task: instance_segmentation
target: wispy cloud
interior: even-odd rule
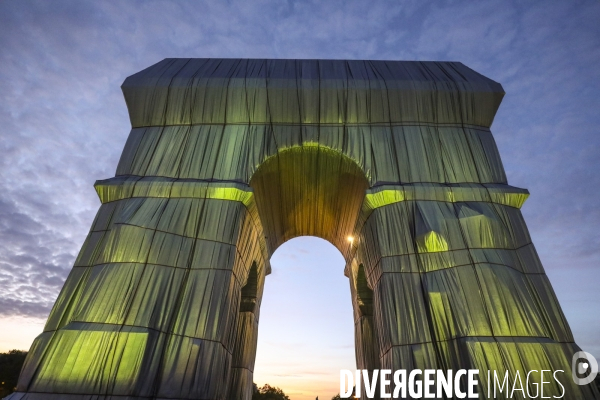
[[[511,184],[530,189],[532,196],[522,208],[533,238],[551,279],[564,269],[590,269],[597,272],[585,276],[599,280],[600,242],[599,174],[600,164],[600,68],[600,1],[442,1],[259,1],[220,2],[110,1],[0,1],[0,247],[0,315],[47,316],[100,204],[91,185],[95,180],[112,176],[129,129],[128,117],[119,87],[124,78],[166,57],[356,58],[460,61],[503,85],[507,93],[492,128]],[[567,315],[576,332],[591,322]],[[571,289],[553,280],[559,299]],[[588,288],[592,304],[600,305],[600,295]]]

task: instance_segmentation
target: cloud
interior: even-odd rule
[[[27,210],[27,203],[32,203],[26,198],[20,206],[5,199],[0,199],[0,284],[3,289],[0,293],[0,309],[3,315],[18,315],[38,317],[46,317],[68,273],[73,258],[72,249],[77,245],[67,237],[59,237],[50,224],[46,224],[35,219]]]
[[[511,184],[530,189],[532,196],[522,208],[535,244],[549,273],[566,268],[595,268],[600,260],[600,214],[599,199],[600,171],[600,99],[600,3],[596,1],[535,1],[524,3],[505,1],[403,1],[235,1],[179,2],[151,1],[109,2],[56,1],[0,2],[0,229],[0,315],[46,316],[88,231],[99,203],[91,184],[97,179],[112,177],[129,130],[128,115],[119,87],[124,78],[166,57],[358,58],[459,61],[502,83],[507,93],[492,128]],[[554,281],[557,292],[569,289]]]

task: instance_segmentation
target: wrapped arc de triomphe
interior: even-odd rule
[[[579,350],[535,250],[520,211],[529,192],[509,185],[490,128],[504,94],[501,85],[456,62],[205,59],[166,59],[126,79],[122,87],[133,126],[114,177],[94,184],[102,205],[42,333],[33,343],[12,400],[65,399],[251,399],[261,296],[272,253],[285,241],[306,234],[329,240],[345,257],[354,311],[357,367],[361,369],[472,369],[504,371],[561,370],[567,398],[595,398],[589,387],[575,385],[570,377],[571,356]],[[561,393],[551,376],[546,393]],[[480,373],[481,393],[487,384],[486,374]]]

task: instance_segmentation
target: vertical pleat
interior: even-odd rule
[[[504,93],[501,86],[459,63],[336,60],[166,59],[126,79],[122,87],[132,126],[114,177],[94,185],[103,203],[43,330],[32,345],[12,400],[183,399],[251,399],[260,306],[271,254],[285,241],[301,235],[314,235],[330,241],[345,255],[354,311],[357,366],[362,369],[480,369],[480,394],[488,384],[485,371],[510,372],[533,370],[570,370],[570,357],[578,348],[536,252],[519,209],[529,192],[509,186],[490,128]],[[598,398],[594,388],[577,386],[565,379],[566,399]],[[561,393],[552,378],[546,395]]]

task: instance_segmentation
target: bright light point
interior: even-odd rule
[[[354,237],[352,236],[348,236],[347,240],[351,243],[354,241]]]

